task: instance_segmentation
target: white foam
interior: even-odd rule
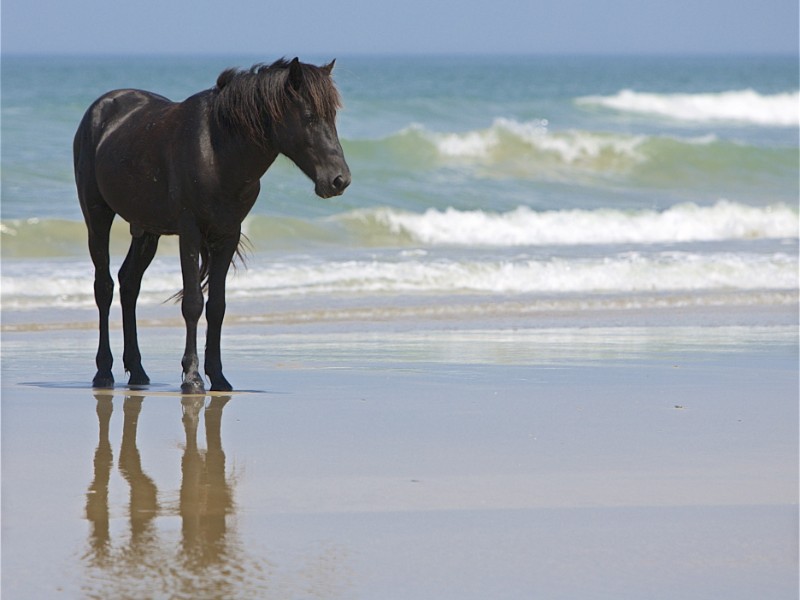
[[[798,256],[781,253],[770,254],[662,252],[653,253],[625,252],[606,256],[573,258],[519,256],[511,258],[479,259],[432,259],[428,257],[330,261],[303,259],[254,265],[230,278],[228,284],[228,298],[301,298],[306,296],[397,294],[401,293],[434,294],[480,293],[487,294],[631,293],[683,291],[796,290],[798,286]],[[5,311],[51,307],[93,307],[92,282],[88,269],[79,275],[80,268],[72,268],[56,279],[43,268],[31,269],[29,265],[20,265],[18,270],[4,270],[2,280],[2,303]],[[175,260],[158,260],[144,280],[140,301],[144,304],[160,304],[180,287],[180,272]]]
[[[796,290],[798,286],[798,263],[797,254],[778,254],[661,252],[650,244],[725,240],[784,239],[794,249],[800,228],[797,210],[784,204],[758,208],[721,200],[713,206],[679,205],[664,211],[574,210],[537,212],[523,206],[507,213],[432,209],[420,214],[385,208],[351,212],[337,218],[370,232],[380,228],[382,234],[430,247],[451,245],[498,247],[488,258],[438,258],[442,253],[413,247],[397,252],[378,251],[374,260],[332,260],[323,256],[250,261],[250,267],[229,278],[228,291],[230,298],[293,297],[324,294],[457,293],[630,292],[684,290],[741,290],[764,289]],[[11,260],[3,263],[0,298],[4,310],[50,307],[93,307],[93,270],[87,257],[71,259],[37,260]],[[179,261],[173,255],[156,258],[143,281],[142,303],[162,303],[181,288]],[[506,247],[580,245],[622,244],[638,246],[638,252],[598,252],[592,248],[582,257],[549,257],[509,256]]]
[[[591,96],[578,99],[579,104],[601,106],[619,111],[657,115],[679,120],[696,122],[709,121],[723,121],[736,122],[766,126],[797,126],[800,122],[800,92],[791,92],[768,95],[761,94],[751,89],[715,93],[693,94],[660,94],[637,92],[629,89],[625,89],[612,96]]]
[[[630,252],[608,257],[574,259],[560,258],[523,258],[495,260],[371,261],[347,261],[305,265],[295,264],[280,264],[245,274],[231,286],[232,296],[350,293],[452,293],[464,292],[507,294],[581,292],[632,292],[686,290],[713,290],[794,289],[798,286],[797,259],[782,253],[765,256],[722,253],[707,255],[679,252],[666,252],[651,256]]]
[[[625,211],[608,209],[551,211],[537,212],[523,206],[506,213],[430,209],[421,214],[382,209],[350,213],[350,219],[373,219],[397,235],[404,235],[419,243],[433,245],[500,246],[614,244],[620,243],[635,244],[753,239],[797,238],[799,226],[797,212],[786,205],[753,207],[727,201],[721,201],[712,206],[702,207],[692,204],[677,205],[663,212],[647,210]]]

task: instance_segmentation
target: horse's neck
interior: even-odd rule
[[[236,178],[243,177],[249,180],[260,178],[277,158],[278,152],[269,145],[256,143],[245,135],[237,132],[217,121],[213,114],[213,95],[205,94],[198,95],[198,99],[201,103],[199,110],[205,114],[205,126],[200,142],[203,153],[209,152],[209,161],[213,161],[215,169],[218,173]]]
[[[230,177],[249,181],[259,179],[275,161],[279,153],[270,147],[256,144],[251,141],[224,131],[216,132],[217,137],[213,144],[214,160],[217,172],[224,177]]]

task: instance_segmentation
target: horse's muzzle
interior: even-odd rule
[[[349,172],[338,174],[329,182],[322,181],[316,182],[315,191],[318,196],[324,199],[342,195],[351,182],[351,176]]]

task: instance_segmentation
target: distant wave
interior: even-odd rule
[[[800,92],[791,92],[769,95],[761,94],[751,89],[716,93],[694,94],[660,94],[637,92],[629,89],[625,89],[612,96],[590,96],[577,99],[577,103],[584,105],[594,105],[625,112],[651,114],[678,120],[695,122],[724,121],[765,126],[797,126],[800,122]]]
[[[757,147],[720,139],[712,134],[696,137],[598,132],[577,129],[553,131],[545,119],[524,122],[497,117],[489,127],[461,132],[436,132],[417,124],[411,125],[385,138],[374,140],[346,141],[345,146],[349,156],[371,165],[376,173],[396,169],[405,173],[443,167],[464,168],[483,178],[512,178],[548,181],[590,183],[613,181],[662,185],[671,183],[683,187],[691,187],[699,182],[748,180],[768,173],[779,182],[795,181],[798,156],[797,147]]]
[[[442,134],[429,132],[418,126],[412,127],[410,131],[416,131],[434,144],[441,155],[456,158],[485,157],[494,155],[500,157],[523,146],[556,156],[565,163],[573,164],[585,161],[594,161],[603,156],[616,156],[637,161],[641,157],[636,148],[647,138],[640,136],[593,133],[587,131],[573,130],[556,133],[549,131],[547,120],[538,120],[523,122],[505,118],[497,118],[488,129],[471,131],[464,133],[446,133]]]
[[[413,151],[423,162],[430,159],[459,163],[481,163],[495,165],[505,164],[512,172],[515,164],[527,171],[531,169],[550,170],[559,165],[573,169],[578,168],[593,170],[620,170],[647,159],[639,149],[648,137],[574,130],[551,132],[545,119],[522,122],[505,118],[496,118],[489,128],[458,132],[435,132],[415,123],[385,140],[393,150]]]
[[[354,211],[335,218],[369,228],[382,228],[392,235],[422,244],[438,245],[494,246],[617,244],[640,244],[798,237],[798,212],[787,205],[752,207],[727,201],[721,201],[712,206],[702,207],[692,204],[682,204],[663,211],[644,210],[624,211],[611,209],[547,211],[538,212],[526,207],[503,213],[430,209],[420,214],[385,208]]]

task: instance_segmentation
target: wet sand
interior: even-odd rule
[[[612,326],[536,328],[388,325],[376,328],[232,325],[224,333],[226,376],[242,392],[193,398],[178,395],[182,339],[180,327],[143,327],[141,334],[146,366],[154,383],[148,390],[90,390],[96,334],[89,328],[3,332],[2,346],[2,599],[53,598],[651,598],[797,598],[798,589],[798,371],[797,328],[794,317],[765,325]],[[122,380],[120,331],[115,330],[116,376]]]

